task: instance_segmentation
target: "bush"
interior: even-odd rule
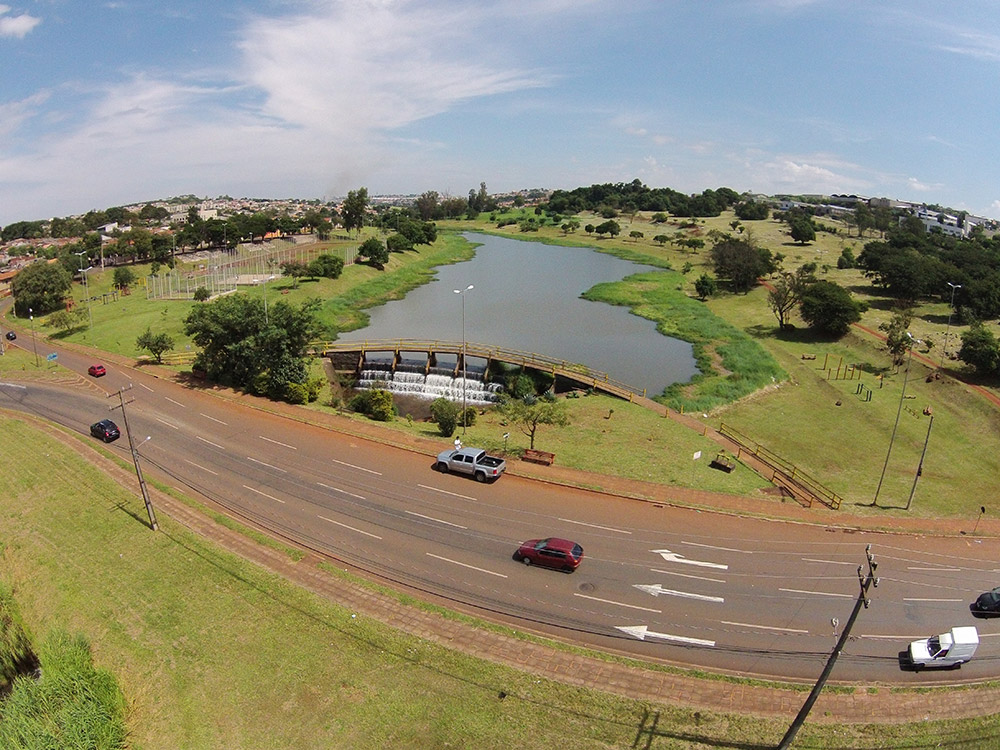
[[[464,411],[462,422],[466,427],[475,425],[477,416],[476,408],[472,407],[467,407]]]
[[[308,388],[305,384],[297,383],[288,383],[285,392],[285,398],[289,403],[296,404],[306,404],[309,400],[309,392]]]
[[[459,417],[461,409],[457,404],[443,397],[435,400],[431,403],[430,410],[432,420],[437,424],[440,434],[445,437],[449,437],[454,434],[459,422]]]
[[[349,405],[352,410],[366,415],[373,420],[387,422],[392,421],[396,415],[396,409],[391,392],[381,389],[373,389],[363,391],[351,399]]]
[[[200,302],[208,300],[210,297],[210,293],[208,289],[203,286],[199,286],[195,291],[193,295],[194,300]]]

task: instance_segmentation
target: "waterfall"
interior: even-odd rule
[[[427,374],[398,369],[394,372],[387,369],[364,369],[356,386],[362,389],[381,388],[390,392],[410,395],[431,400],[443,397],[451,401],[460,402],[464,399],[469,405],[484,406],[497,402],[503,387],[496,383],[484,383],[482,379],[474,377],[452,377],[451,371],[434,368],[438,371]]]

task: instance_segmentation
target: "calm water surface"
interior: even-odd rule
[[[571,248],[476,234],[465,234],[466,239],[480,244],[473,260],[437,268],[437,280],[409,292],[405,298],[370,310],[370,326],[340,335],[340,341],[399,338],[462,341],[462,297],[452,291],[474,285],[465,295],[465,337],[468,342],[533,352],[585,365],[656,396],[672,383],[688,381],[697,371],[690,344],[658,334],[652,321],[630,314],[627,308],[583,300],[580,295],[598,283],[616,281],[633,274],[659,270],[584,248]]]

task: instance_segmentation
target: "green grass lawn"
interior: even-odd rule
[[[777,744],[787,723],[640,702],[552,682],[463,655],[398,632],[317,597],[199,538],[161,513],[159,534],[148,530],[139,493],[123,489],[64,443],[15,416],[0,415],[0,453],[5,459],[0,480],[0,578],[13,589],[28,630],[38,639],[56,630],[85,636],[91,644],[96,667],[112,671],[128,699],[129,744],[134,748],[383,748],[387,747],[582,748],[691,747],[750,748]],[[802,748],[923,747],[946,736],[954,746],[987,748],[998,730],[995,718],[958,722],[925,722],[889,727],[805,724],[795,745]]]

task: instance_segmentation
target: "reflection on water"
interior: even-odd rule
[[[405,298],[370,310],[370,326],[340,335],[340,340],[391,339],[463,340],[462,297],[465,301],[465,338],[470,342],[531,352],[579,363],[655,395],[674,382],[687,382],[697,371],[690,344],[658,334],[652,321],[630,314],[628,309],[580,299],[580,295],[598,283],[619,280],[631,274],[658,270],[587,249],[556,246],[477,234],[465,234],[470,241],[481,243],[473,260],[437,268],[437,280],[409,292]],[[461,295],[453,293],[471,284],[475,287]]]

